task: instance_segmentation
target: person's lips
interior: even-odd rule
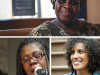
[[[70,15],[72,13],[68,11],[66,12],[62,11],[62,14],[65,15]]]
[[[34,75],[35,75],[35,73],[31,73]]]
[[[34,67],[31,71],[32,73],[32,75],[35,75],[34,71],[35,69]]]
[[[73,65],[78,65],[83,61],[79,60],[75,60],[74,62],[73,60]]]

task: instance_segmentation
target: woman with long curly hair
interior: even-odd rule
[[[69,41],[65,43],[64,49],[66,50],[66,58],[68,62],[67,62],[69,67],[71,68],[72,72],[68,74],[64,74],[67,75],[100,75],[100,73],[98,72],[97,72],[100,68],[100,42],[98,40],[92,39],[78,38],[72,38],[74,39],[69,39]]]
[[[42,39],[38,38],[27,38],[23,40],[20,44],[17,51],[16,61],[17,65],[16,66],[17,70],[16,75],[35,75],[35,73],[34,72],[37,67],[40,67],[47,70],[48,74],[46,75],[49,75],[49,46],[47,42]]]

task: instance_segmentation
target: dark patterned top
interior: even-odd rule
[[[55,25],[51,22],[49,21],[47,21],[43,23],[37,27],[32,30],[28,36],[100,36],[100,29],[96,26],[95,25],[88,22],[85,22],[84,26],[76,33],[74,34],[68,32]]]

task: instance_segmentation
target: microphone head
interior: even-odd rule
[[[35,72],[34,70],[35,75],[47,75],[48,74],[47,70],[42,68],[43,67],[39,67],[35,68]]]

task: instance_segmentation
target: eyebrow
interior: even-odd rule
[[[34,51],[34,53],[33,51],[31,55],[33,55],[37,53],[44,53],[41,51]],[[22,55],[22,57],[29,57],[28,54],[24,54],[26,55]]]
[[[37,53],[44,53],[41,51],[35,51],[31,54],[33,55]]]
[[[27,57],[28,57],[28,55],[24,55],[20,58]]]
[[[85,50],[83,49],[77,49],[80,50]]]
[[[77,49],[79,50],[86,51],[83,49]],[[70,51],[75,51],[73,49]]]

